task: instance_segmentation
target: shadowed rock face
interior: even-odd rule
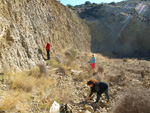
[[[54,0],[0,0],[0,70],[5,67],[6,68],[19,69],[28,69],[43,60],[42,56],[38,53],[38,49],[42,49],[45,55],[45,46],[47,42],[50,42],[52,47],[51,52],[54,53],[61,49],[70,48],[70,47],[75,48],[79,50],[90,50],[90,43],[91,39],[89,29],[71,10],[65,7],[58,2]]]
[[[94,52],[104,53],[108,52],[112,53],[118,57],[145,57],[150,55],[150,45],[149,47],[150,40],[149,35],[150,37],[150,31],[149,33],[150,27],[150,3],[148,2],[143,2],[144,5],[145,3],[147,7],[145,11],[140,14],[135,10],[135,7],[141,2],[137,1],[127,1],[125,2],[121,2],[117,4],[113,5],[105,4],[97,4],[97,5],[93,7],[84,5],[81,7],[82,6],[75,7],[77,8],[76,10],[81,18],[85,19],[91,31],[92,40],[91,43],[91,50]]]

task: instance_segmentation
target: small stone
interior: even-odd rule
[[[91,112],[87,110],[83,112],[81,113],[91,113]]]
[[[98,109],[95,113],[101,113]]]
[[[92,107],[93,106],[85,105],[86,110],[87,110],[93,113],[94,111]]]
[[[83,113],[83,111],[81,110],[79,110],[78,113]]]
[[[108,111],[104,108],[102,108],[101,111],[106,113]]]
[[[117,91],[118,89],[119,91],[123,89],[121,87],[117,87]]]
[[[86,92],[84,92],[84,96],[87,97],[88,96]]]

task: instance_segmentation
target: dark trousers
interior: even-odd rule
[[[47,50],[47,57],[49,61],[50,58],[50,50]]]
[[[107,98],[108,103],[110,98],[108,91],[108,88],[102,93],[106,93],[105,94]],[[100,96],[102,95],[97,94],[96,104],[100,99]]]

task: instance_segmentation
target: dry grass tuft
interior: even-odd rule
[[[49,95],[46,97],[41,98],[40,107],[42,109],[44,109],[49,110],[49,109],[55,100],[56,101],[60,104],[60,105],[64,103],[69,103],[67,102],[71,101],[72,91],[71,93],[71,88],[66,87],[63,89],[58,87],[54,87],[50,89],[52,90],[49,91]]]
[[[5,96],[3,100],[0,104],[0,112],[13,109],[14,108],[15,108],[19,101],[18,100],[18,96],[15,94],[7,94],[9,95]]]
[[[37,67],[32,68],[28,73],[28,76],[36,77],[37,78],[39,74],[40,69]]]
[[[31,76],[29,76],[25,73],[16,73],[12,75],[11,74],[9,81],[11,85],[9,86],[13,89],[17,89],[16,90],[20,89],[27,92],[31,92],[33,88],[36,84],[37,83],[37,79]]]
[[[115,104],[115,108],[113,112],[116,113],[150,113],[150,90],[147,89],[142,87],[133,87],[131,88],[130,88],[128,92],[123,96],[121,97],[120,98],[116,105]]]
[[[48,65],[52,66],[53,67],[57,67],[59,64],[60,66],[59,62],[54,59],[50,59],[52,60],[47,61]]]
[[[21,105],[20,112],[22,113],[26,113],[26,111],[28,107],[28,103],[24,103]]]
[[[41,78],[37,80],[38,91],[42,93],[42,92],[47,90],[51,87],[50,86],[57,83],[57,81],[52,79],[53,78],[49,78],[41,77]]]
[[[18,105],[22,107],[20,109],[21,113],[24,113],[26,111],[28,103],[30,100],[31,93],[28,93],[16,90],[17,91],[12,90],[8,92],[6,94],[6,91],[4,95],[6,96],[2,96],[3,98],[1,99],[0,108],[0,112],[3,111],[9,111],[7,112],[14,110],[12,109],[16,109],[17,104]],[[24,104],[21,104],[22,103]]]

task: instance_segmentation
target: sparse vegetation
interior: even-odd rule
[[[112,101],[116,99],[115,95],[120,95],[121,92],[128,88],[128,82],[134,83],[134,81],[141,81],[143,86],[146,88],[149,88],[149,78],[146,73],[150,71],[146,70],[144,72],[144,77],[141,77],[141,75],[137,78],[138,80],[131,81],[132,79],[131,75],[127,77],[125,71],[131,72],[138,73],[139,71],[135,69],[128,69],[129,66],[133,67],[130,58],[125,64],[123,59],[109,59],[100,55],[96,54],[97,63],[96,66],[96,75],[93,76],[89,63],[87,63],[90,59],[93,53],[88,53],[82,52],[80,53],[81,57],[77,60],[76,57],[79,53],[73,49],[63,50],[62,53],[60,53],[64,55],[58,55],[62,60],[65,59],[66,61],[59,62],[54,59],[48,60],[47,63],[49,67],[47,68],[45,64],[41,64],[33,68],[29,71],[25,71],[18,73],[17,71],[16,73],[10,72],[4,73],[4,83],[10,91],[9,92],[8,99],[5,98],[7,97],[0,89],[0,96],[3,95],[4,97],[1,101],[0,107],[0,111],[7,111],[7,112],[11,111],[16,110],[16,107],[20,109],[18,110],[23,113],[26,112],[30,112],[29,109],[34,109],[34,112],[42,111],[47,113],[53,102],[56,101],[60,104],[67,103],[80,102],[83,97],[86,97],[89,90],[86,85],[87,79],[94,78],[100,81],[108,82],[110,86],[110,90],[109,90]],[[120,110],[124,106],[129,107],[125,105],[126,101],[124,100],[127,98],[132,99],[131,94],[120,101],[119,105],[115,102],[117,106],[115,110]],[[109,104],[111,103],[107,103],[104,109],[106,109],[113,105]],[[140,64],[142,65],[146,61],[142,60]],[[102,96],[102,100],[103,98],[105,104],[105,96]],[[48,72],[48,76],[45,76],[45,72]],[[120,66],[120,64],[124,64],[125,67]],[[77,65],[79,61],[82,65]],[[76,103],[71,106],[76,107]],[[109,112],[113,109],[110,109],[106,112]],[[126,96],[130,93],[126,93]],[[141,96],[137,97],[141,99]],[[72,108],[77,111],[76,108]],[[77,94],[73,93],[77,92]],[[124,96],[120,96],[122,97],[124,98]],[[145,95],[145,93],[142,94]]]
[[[92,3],[90,1],[86,1],[85,4],[86,5],[90,5]]]
[[[67,7],[73,10],[75,10],[75,9],[72,5],[68,4]]]
[[[119,101],[117,102],[115,106],[114,113],[149,113],[150,111],[150,90],[146,89],[142,87],[133,87],[129,89],[124,95],[120,97]]]
[[[31,92],[33,88],[37,83],[35,82],[37,82],[36,78],[32,77],[33,76],[28,76],[27,73],[16,73],[8,75],[9,79],[8,78],[7,83],[11,84],[10,85],[10,88],[18,90],[22,90],[27,92]]]
[[[67,55],[70,60],[72,61],[76,60],[77,51],[73,49],[69,49],[68,51],[72,54],[68,55]]]
[[[111,2],[111,3],[108,4],[110,5],[116,5],[116,3],[115,2]]]
[[[94,3],[90,5],[93,7],[98,6],[96,5],[98,4]]]

